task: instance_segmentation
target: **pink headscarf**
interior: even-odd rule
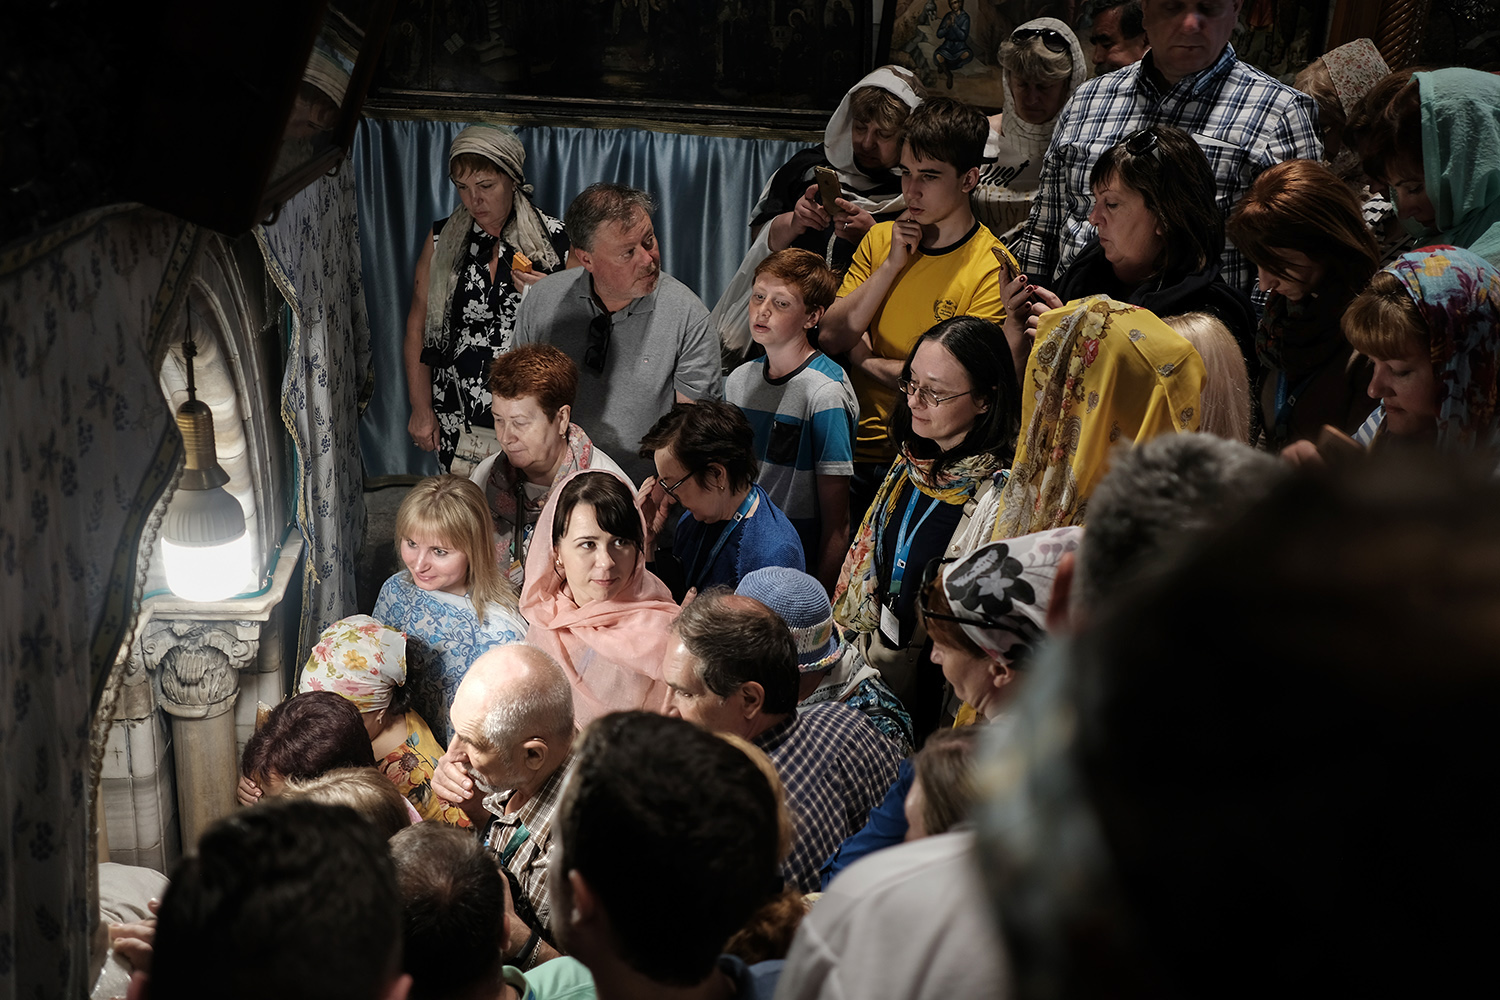
[[[645,569],[644,558],[638,555],[634,569],[621,591],[611,598],[577,607],[556,564],[552,532],[557,503],[568,483],[581,474],[615,474],[595,469],[575,472],[554,487],[537,524],[528,556],[520,609],[530,625],[526,641],[547,651],[561,664],[573,685],[575,719],[580,727],[608,712],[638,709],[661,712],[666,709],[668,690],[661,677],[661,664],[667,649],[669,627],[679,610],[665,584]],[[617,476],[627,491],[631,486]]]

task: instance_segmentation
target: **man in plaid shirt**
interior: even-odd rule
[[[544,650],[518,643],[494,648],[474,660],[457,691],[449,711],[455,737],[434,773],[433,786],[439,797],[462,808],[482,842],[502,868],[514,874],[524,895],[514,900],[518,920],[510,922],[505,961],[524,970],[557,955],[546,940],[552,916],[547,871],[552,855],[554,818],[561,792],[573,764],[574,719],[571,684],[560,666]]]
[[[671,691],[670,712],[711,731],[732,733],[752,742],[770,757],[783,784],[795,828],[794,844],[781,869],[786,883],[805,893],[819,889],[819,870],[845,839],[859,830],[895,780],[902,753],[895,743],[873,726],[863,714],[839,702],[822,703],[797,713],[799,676],[795,640],[785,623],[760,601],[719,589],[697,596],[675,621],[662,674]]]
[[[1318,159],[1322,152],[1313,100],[1237,59],[1229,39],[1244,0],[1142,0],[1144,23],[1151,48],[1142,61],[1085,82],[1066,106],[1050,143],[1032,212],[1017,251],[1024,272],[1033,284],[1053,283],[1095,234],[1087,218],[1092,204],[1089,171],[1104,151],[1147,125],[1169,124],[1189,132],[1208,158],[1216,180],[1219,205],[1225,216],[1262,170],[1290,158]],[[1256,290],[1256,268],[1233,247],[1227,247],[1222,272],[1225,282],[1250,294]]]

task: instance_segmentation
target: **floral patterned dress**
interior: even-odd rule
[[[408,709],[405,713],[407,736],[403,743],[377,763],[377,769],[389,779],[424,819],[466,828],[470,826],[469,820],[460,808],[443,802],[431,788],[432,777],[438,762],[445,752],[445,748],[435,737],[424,719],[414,710]]]
[[[493,428],[487,372],[493,360],[510,349],[522,290],[512,282],[509,263],[518,248],[487,232],[477,222],[472,225],[468,245],[462,263],[463,271],[455,288],[451,314],[454,324],[451,358],[441,358],[424,351],[423,362],[431,366],[433,405],[440,431],[439,460],[443,471],[450,469],[461,431],[474,427]],[[540,213],[559,259],[566,260],[570,245],[562,221]],[[499,244],[499,259],[494,280],[490,278],[489,265]],[[435,241],[447,219],[436,221],[432,233]]]

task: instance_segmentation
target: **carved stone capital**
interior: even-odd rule
[[[239,684],[239,671],[254,664],[259,645],[259,622],[165,619],[152,619],[145,627],[139,644],[145,667],[157,676],[163,708],[170,714],[185,718],[206,718],[216,716],[232,708]]]

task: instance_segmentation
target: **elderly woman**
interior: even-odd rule
[[[298,692],[330,691],[343,697],[357,707],[371,742],[377,768],[424,818],[462,826],[470,825],[461,808],[444,804],[431,790],[432,773],[446,749],[434,736],[426,721],[408,705],[406,636],[366,615],[355,615],[335,623],[323,632],[303,669]]]
[[[1215,202],[1216,190],[1213,174],[1202,151],[1187,133],[1171,126],[1154,125],[1138,131],[1102,154],[1089,175],[1095,203],[1089,218],[1098,234],[1069,265],[1053,291],[1030,283],[1023,274],[1002,287],[1006,310],[1006,335],[1014,351],[1029,353],[1028,332],[1043,311],[1086,296],[1101,295],[1150,310],[1159,317],[1197,311],[1213,314],[1230,329],[1247,360],[1253,383],[1258,373],[1254,350],[1256,319],[1248,298],[1219,276],[1225,240],[1224,217]]]
[[[716,401],[677,405],[653,426],[642,441],[641,456],[653,459],[659,474],[643,486],[638,496],[651,531],[648,541],[649,552],[674,503],[684,508],[675,530],[673,552],[682,570],[685,589],[700,589],[720,585],[735,587],[745,574],[765,566],[782,566],[801,571],[805,569],[805,553],[795,526],[755,482],[759,470],[752,428],[738,406]]]
[[[903,365],[897,385],[902,392],[892,417],[891,436],[900,451],[863,520],[848,553],[834,597],[835,620],[855,637],[864,660],[877,669],[910,713],[919,740],[937,726],[942,690],[935,676],[919,677],[918,665],[925,660],[926,636],[918,617],[921,568],[932,558],[966,552],[976,531],[987,537],[988,524],[974,524],[974,513],[995,491],[995,474],[1007,464],[1014,450],[1021,405],[1009,354],[995,349],[999,335],[994,323],[962,315],[939,323],[922,335]]]
[[[525,563],[535,525],[554,486],[578,470],[597,468],[623,475],[623,471],[607,454],[595,447],[583,429],[570,420],[578,382],[578,368],[566,353],[551,345],[525,345],[496,358],[490,370],[491,409],[500,452],[483,461],[469,478],[483,489],[495,526],[497,559],[517,588],[524,582]]]
[[[490,647],[520,640],[527,628],[517,613],[514,589],[496,564],[491,520],[480,488],[470,481],[451,475],[423,479],[407,496],[396,513],[396,546],[405,569],[389,578],[381,588],[373,613],[375,619],[405,633],[412,664],[412,703],[424,719],[431,720],[440,743],[452,742],[449,712],[454,693],[473,660]]]
[[[1355,439],[1382,448],[1397,442],[1429,442],[1445,452],[1482,451],[1500,458],[1500,301],[1500,271],[1472,251],[1440,246],[1402,255],[1395,263],[1375,275],[1366,291],[1354,300],[1343,318],[1344,330],[1352,346],[1374,358],[1375,370],[1368,392],[1382,401]]]
[[[1065,527],[986,544],[960,559],[934,561],[928,565],[921,612],[932,645],[931,660],[942,668],[943,674],[969,711],[960,713],[960,723],[978,717],[989,721],[998,717],[1009,702],[1018,673],[1030,664],[1036,645],[1044,638],[1054,582],[1062,559],[1077,550],[1083,532],[1075,527]]]
[[[523,169],[526,152],[513,132],[495,125],[472,125],[460,132],[449,150],[449,173],[462,203],[446,220],[435,221],[417,263],[403,352],[412,414],[408,428],[414,446],[438,453],[441,469],[465,475],[494,449],[487,375],[491,361],[510,347],[517,307],[526,288],[547,273],[562,269],[570,247],[562,223],[533,207]]]
[[[531,624],[525,640],[549,653],[563,667],[573,686],[575,719],[581,726],[609,712],[639,709],[664,712],[668,689],[660,677],[669,626],[679,610],[665,584],[646,569],[644,521],[625,478],[614,473],[582,470],[555,488],[538,522],[528,561],[520,608]]]
[[[994,235],[1002,236],[1026,220],[1039,183],[1043,158],[1062,110],[1074,92],[1088,77],[1088,64],[1077,38],[1064,22],[1043,16],[1020,25],[1001,45],[999,53],[1003,99],[1003,112],[990,118],[991,131],[985,154],[996,159],[982,169],[979,182],[970,197],[974,213]]]

